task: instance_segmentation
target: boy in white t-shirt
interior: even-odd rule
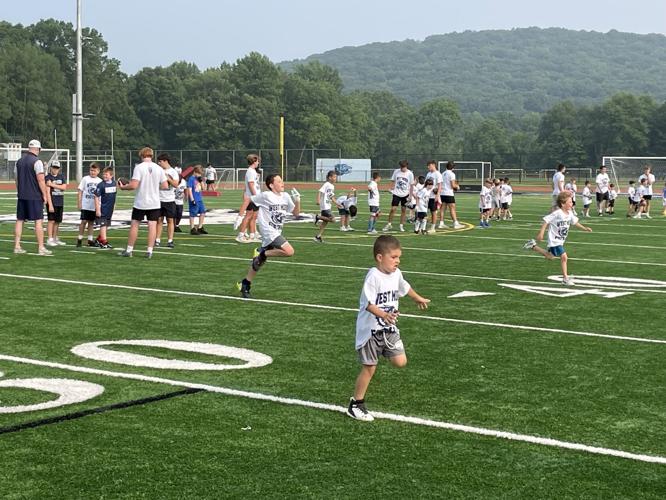
[[[633,218],[640,219],[644,215],[648,216],[647,211],[648,206],[646,198],[649,192],[647,181],[647,179],[643,177],[644,178],[640,178],[640,183],[635,192],[634,197],[636,204],[636,212]]]
[[[512,214],[510,209],[512,204],[512,200],[513,190],[508,177],[503,178],[503,183],[500,188],[500,218],[503,220],[512,220]]]
[[[216,178],[217,178],[217,173],[215,169],[211,163],[208,163],[205,170],[206,186],[206,191],[214,191]]]
[[[177,187],[175,189],[175,195],[176,215],[174,221],[174,232],[182,232],[181,227],[180,229],[179,225],[182,219],[184,204],[185,192],[187,188],[187,181],[181,177]],[[174,166],[174,168],[180,177],[180,174]]]
[[[78,208],[81,212],[80,219],[79,232],[76,246],[81,248],[84,232],[87,228],[87,236],[88,246],[93,247],[98,246],[93,240],[94,222],[96,218],[95,207],[95,194],[98,184],[103,180],[99,177],[100,167],[99,163],[94,162],[89,165],[89,175],[83,177],[78,187]]]
[[[493,185],[493,180],[489,178],[484,180],[484,185],[481,189],[479,200],[479,205],[480,219],[479,228],[490,228],[489,220],[493,204],[491,199],[493,198],[491,189]]]
[[[579,218],[573,213],[573,203],[572,194],[568,191],[561,191],[557,198],[558,209],[552,212],[543,218],[543,223],[537,236],[536,241],[533,239],[525,243],[524,248],[528,250],[532,250],[536,251],[548,259],[552,259],[555,257],[560,257],[562,276],[562,283],[570,286],[574,285],[573,279],[569,277],[567,263],[568,257],[563,245],[568,235],[571,224],[590,233],[592,229],[579,223]],[[548,228],[548,243],[546,251],[537,245],[537,241],[543,241],[546,228]]]
[[[368,234],[376,234],[377,232],[375,228],[376,222],[380,214],[380,197],[378,183],[382,181],[379,172],[372,172],[372,182],[371,180],[367,187],[368,193],[368,205],[370,214],[368,224]]]
[[[356,216],[357,212],[357,201],[356,190],[353,186],[349,191],[347,195],[344,195],[337,198],[336,203],[340,217],[340,231],[346,232],[347,231],[355,231],[350,225],[350,219]]]
[[[633,216],[636,211],[637,207],[638,207],[637,202],[635,199],[636,192],[635,181],[631,180],[630,179],[627,191],[628,207],[626,217],[628,218]]]
[[[431,178],[433,182],[433,188],[430,193],[430,197],[428,203],[428,209],[431,215],[431,227],[429,233],[436,233],[436,227],[438,210],[441,205],[441,200],[439,194],[442,188],[443,179],[442,175],[437,168],[437,162],[431,160],[427,162],[427,167],[428,171],[425,177],[426,181]]]
[[[615,201],[618,197],[618,193],[613,183],[612,182],[609,186],[609,196],[607,212],[608,214],[613,215],[614,213],[614,209]]]
[[[418,234],[419,232],[423,235],[426,235],[427,223],[427,218],[428,206],[432,191],[434,187],[434,182],[432,178],[426,180],[423,176],[419,176],[419,184],[417,185],[417,189],[415,193],[416,201],[416,219],[414,232]]]
[[[315,217],[315,224],[321,223],[318,233],[314,238],[314,242],[323,243],[322,236],[327,225],[335,220],[331,210],[333,204],[337,204],[334,192],[335,188],[334,185],[337,179],[336,171],[332,170],[327,172],[326,181],[317,192],[316,202],[320,207],[320,214]]]
[[[365,394],[375,372],[380,356],[384,356],[396,367],[404,367],[408,361],[398,327],[396,325],[399,315],[399,298],[406,295],[413,299],[419,309],[426,310],[430,300],[418,295],[403,278],[399,268],[401,253],[400,241],[393,236],[381,235],[374,241],[373,252],[376,266],[370,269],[366,275],[360,297],[359,311],[357,316],[355,347],[362,367],[355,384],[354,395],[350,399],[347,412],[350,417],[363,421],[371,421],[375,418],[369,413],[365,405]]]
[[[401,209],[399,231],[404,232],[404,226],[406,218],[406,208],[412,193],[414,178],[413,172],[409,168],[409,163],[406,159],[399,162],[399,168],[394,170],[391,179],[393,183],[391,191],[392,194],[391,207],[388,217],[388,221],[383,230],[385,232],[392,229],[392,219],[399,205]]]
[[[262,246],[257,248],[246,277],[235,285],[243,298],[251,298],[250,292],[252,281],[261,267],[262,267],[269,257],[290,257],[294,255],[294,249],[282,235],[284,216],[290,213],[297,217],[300,212],[300,195],[294,187],[291,192],[291,196],[284,192],[284,182],[279,174],[271,174],[266,179],[266,184],[268,191],[259,192],[251,198],[252,203],[258,207],[257,220],[262,238]]]

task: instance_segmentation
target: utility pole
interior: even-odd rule
[[[77,182],[81,180],[83,169],[83,146],[82,142],[83,130],[83,125],[82,96],[83,92],[82,87],[82,37],[81,14],[81,6],[82,0],[77,0],[77,18],[76,47],[76,87],[74,117],[75,126],[76,158],[76,176]]]

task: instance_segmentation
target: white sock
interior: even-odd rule
[[[148,253],[152,253],[153,249],[153,247],[147,247],[146,252]]]
[[[132,252],[133,250],[133,246],[127,245],[126,250],[128,252]]]

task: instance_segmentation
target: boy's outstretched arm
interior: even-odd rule
[[[416,293],[413,288],[410,288],[409,292],[406,294],[411,298],[412,298],[417,305],[418,308],[424,310],[428,308],[428,304],[432,301],[431,300],[423,297]]]
[[[578,228],[587,232],[592,232],[592,228],[583,225],[579,223],[577,223],[574,225]]]

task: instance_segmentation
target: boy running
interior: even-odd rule
[[[321,220],[321,225],[318,233],[314,238],[314,242],[323,243],[322,236],[327,225],[335,220],[331,210],[333,202],[337,204],[334,192],[334,185],[338,177],[333,169],[327,173],[326,181],[321,187],[317,193],[316,203],[320,205],[320,215],[315,217],[315,224],[318,224]]]
[[[282,235],[284,216],[291,212],[296,217],[300,212],[300,195],[296,189],[292,189],[291,196],[284,192],[284,182],[278,174],[271,174],[266,179],[266,185],[269,190],[257,194],[251,197],[252,203],[258,207],[257,221],[262,237],[262,246],[255,251],[255,255],[245,278],[235,285],[243,298],[251,298],[250,292],[252,281],[261,267],[269,257],[290,257],[294,255],[294,249]]]
[[[564,285],[573,286],[575,281],[568,275],[567,263],[568,257],[563,245],[568,235],[571,224],[590,233],[592,229],[579,223],[579,218],[573,213],[573,205],[572,194],[567,191],[562,191],[558,196],[557,201],[558,209],[543,218],[543,223],[537,236],[536,241],[533,239],[525,243],[524,248],[528,250],[533,249],[548,259],[552,259],[555,257],[560,257],[562,276],[562,282]],[[543,241],[546,228],[548,228],[548,245],[546,251],[537,245],[537,241]]]
[[[377,238],[374,244],[373,251],[376,266],[370,269],[366,275],[361,293],[359,310],[356,323],[356,338],[355,347],[362,367],[355,384],[354,395],[350,399],[347,412],[350,417],[363,421],[371,421],[375,418],[369,413],[365,405],[365,394],[375,372],[379,356],[384,356],[396,367],[404,367],[408,361],[398,327],[396,325],[399,315],[399,298],[407,295],[415,301],[419,309],[426,310],[431,301],[417,294],[403,278],[399,268],[401,253],[401,247],[398,239],[388,235],[382,235]]]

